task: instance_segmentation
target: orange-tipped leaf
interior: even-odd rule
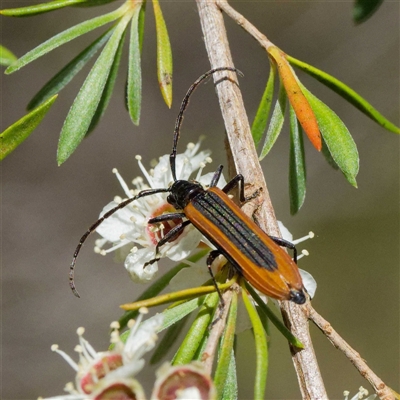
[[[301,90],[294,72],[290,66],[283,52],[276,47],[272,47],[268,50],[270,55],[276,63],[281,80],[287,93],[288,98],[302,127],[313,145],[319,152],[322,147],[321,135],[318,126],[317,120],[313,111],[309,103]]]

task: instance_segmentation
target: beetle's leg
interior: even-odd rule
[[[147,262],[143,265],[143,268],[154,263],[155,262],[160,260],[160,257],[157,257],[158,253],[159,255],[159,248],[176,237],[181,231],[183,231],[186,226],[192,222],[188,220],[181,223],[170,230],[157,244],[155,254],[156,252],[156,256],[155,258]],[[156,217],[148,221],[153,221],[159,217]],[[176,214],[169,214],[172,215],[178,215]]]
[[[81,238],[75,250],[72,261],[70,266],[69,277],[69,281],[70,287],[72,291],[76,297],[80,297],[75,285],[74,280],[74,271],[77,258],[80,251],[84,243],[90,234],[94,232],[99,225],[106,219],[113,215],[114,213],[128,205],[134,201],[142,197],[143,197],[158,193],[166,192],[170,189],[166,189],[152,189],[144,190],[137,195],[131,198],[125,200],[107,212],[93,224],[92,224]]]
[[[216,281],[211,267],[214,260],[221,254],[220,251],[216,250],[214,250],[209,253],[209,254],[206,261],[209,273],[210,274],[213,281],[215,287],[220,298],[221,305],[223,308],[225,304],[221,293],[218,287],[218,285]]]
[[[162,214],[156,217],[149,219],[148,222],[149,224],[153,224],[164,221],[176,219],[180,218],[180,219],[185,217],[186,216],[185,213],[181,212],[183,213],[176,213]]]
[[[239,199],[241,203],[244,203],[249,201],[255,198],[259,195],[260,191],[260,189],[256,190],[253,194],[248,197],[245,197],[244,188],[244,179],[243,175],[239,174],[238,174],[227,183],[223,189],[222,189],[224,193],[228,193],[236,187],[239,186]]]
[[[297,264],[297,250],[294,244],[284,239],[272,236],[269,236],[272,240],[280,246],[288,248],[292,250],[293,250],[293,259],[296,264]]]
[[[223,168],[223,165],[219,165],[219,166],[215,172],[210,184],[209,187],[213,187],[217,186],[219,180],[221,176]]]

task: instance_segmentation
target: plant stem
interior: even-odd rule
[[[268,51],[269,47],[275,46],[271,41],[252,24],[242,15],[238,12],[232,8],[226,0],[216,0],[218,7],[223,11],[240,26],[256,40],[264,49]]]
[[[216,90],[222,113],[236,171],[244,176],[245,182],[250,182],[246,187],[247,195],[261,188],[262,192],[260,196],[246,204],[242,209],[249,215],[254,215],[262,228],[270,235],[281,236],[253,141],[240,90],[232,72],[227,75],[232,79],[220,81],[221,77],[228,74],[224,72],[214,75],[214,81],[218,83]],[[304,308],[289,302],[282,302],[281,305],[285,320],[289,328],[293,328],[293,332],[305,346],[304,350],[296,352],[292,351],[292,356],[299,382],[303,399],[327,399],[327,394],[321,376],[309,333],[307,317],[304,312]],[[222,14],[215,1],[205,0],[197,0],[198,9],[207,52],[212,68],[228,66],[233,66],[233,64],[223,19]]]
[[[202,361],[204,365],[205,370],[211,375],[213,364],[220,338],[224,330],[229,309],[232,299],[233,294],[232,290],[227,290],[223,295],[224,305],[221,309],[221,302],[214,316],[214,318],[207,343],[204,351],[202,357]],[[234,285],[237,287],[237,284]]]

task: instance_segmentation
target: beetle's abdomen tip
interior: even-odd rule
[[[306,302],[306,298],[305,294],[303,290],[299,290],[291,289],[290,292],[290,300],[299,305],[303,304]]]

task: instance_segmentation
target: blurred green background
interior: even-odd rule
[[[79,259],[76,278],[82,298],[78,300],[71,294],[68,284],[69,263],[78,240],[106,204],[122,191],[111,170],[116,166],[127,181],[140,174],[134,156],[141,153],[146,167],[152,159],[170,151],[173,127],[180,101],[190,84],[209,67],[194,1],[162,1],[162,7],[169,31],[174,56],[174,102],[171,111],[163,103],[156,80],[154,22],[150,3],[147,8],[143,58],[143,104],[140,128],[133,127],[123,104],[127,49],[110,107],[96,130],[60,169],[56,164],[56,147],[63,120],[90,67],[86,67],[63,92],[38,130],[2,164],[2,335],[3,399],[30,399],[61,394],[66,382],[73,380],[73,370],[59,357],[50,351],[51,344],[56,343],[71,355],[77,340],[75,332],[78,326],[86,327],[86,337],[98,351],[107,348],[109,323],[120,316],[118,305],[134,299],[144,288],[130,282],[122,265],[114,263],[112,256],[104,257],[93,254],[94,237],[88,241]],[[305,245],[311,256],[300,261],[300,267],[312,273],[319,285],[313,305],[360,354],[386,383],[399,391],[399,153],[398,136],[384,130],[317,82],[299,72],[300,79],[343,119],[357,143],[361,159],[357,190],[353,188],[306,143],[308,190],[305,204],[297,216],[290,217],[288,195],[288,127],[283,133],[263,165],[276,213],[296,238],[313,229],[317,236]],[[356,27],[351,20],[352,2],[304,1],[247,2],[231,3],[284,51],[332,74],[352,87],[395,123],[399,124],[399,3],[386,1],[370,20]],[[1,130],[24,115],[26,105],[43,84],[99,34],[95,31],[60,48],[1,81]],[[77,23],[116,7],[114,3],[100,8],[70,8],[30,18],[1,18],[1,43],[20,56],[51,36]],[[214,162],[208,171],[226,162],[224,152],[224,127],[211,81],[199,89],[193,97],[183,125],[181,147],[203,135],[208,135],[203,147],[211,149]],[[254,116],[268,76],[267,56],[257,43],[226,17],[226,23],[235,65],[245,73],[240,83],[250,121]],[[332,346],[315,327],[310,326],[315,348],[330,399],[340,399],[344,390],[356,392],[360,384],[369,387],[343,355]],[[267,387],[267,399],[299,399],[300,395],[287,345],[272,327],[270,366]],[[254,352],[251,333],[240,335],[238,346],[240,399],[252,399]],[[149,388],[154,378],[153,370],[147,369],[137,377]],[[1,8],[24,6],[36,1],[1,1]]]

